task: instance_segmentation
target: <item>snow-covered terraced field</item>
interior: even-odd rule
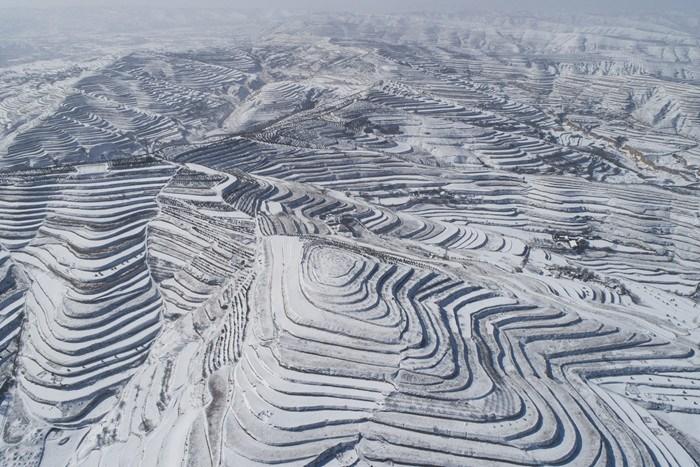
[[[700,205],[700,37],[689,18],[586,18],[587,28],[564,18],[449,16],[289,15],[260,18],[259,38],[207,46],[155,47],[121,45],[112,55],[72,62],[32,62],[0,68],[0,465],[244,466],[253,465],[654,465],[691,466],[700,464]]]

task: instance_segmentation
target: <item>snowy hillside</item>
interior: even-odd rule
[[[32,39],[23,28],[0,61],[0,464],[57,466],[438,465],[697,465],[700,461],[700,43],[696,19],[673,16],[625,18],[444,15],[293,15],[199,14],[196,28],[176,14],[162,15],[163,32],[143,34],[144,16],[112,40],[75,36],[68,45]]]

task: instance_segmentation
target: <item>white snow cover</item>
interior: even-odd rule
[[[700,233],[700,101],[697,20],[669,15],[641,18],[444,15],[258,15],[237,18],[236,33],[213,26],[122,37],[117,46],[105,38],[42,45],[64,59],[30,58],[0,71],[0,464],[57,466],[440,465],[697,465],[700,460]]]

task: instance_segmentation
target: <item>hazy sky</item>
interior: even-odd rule
[[[548,10],[563,11],[605,12],[624,13],[646,12],[674,10],[700,12],[700,0],[194,0],[15,0],[0,0],[0,6],[7,7],[88,7],[159,7],[198,8],[209,7],[238,9],[243,8],[336,10],[355,10],[359,12],[379,12],[409,10],[439,11],[447,9],[452,10],[456,9],[463,10],[475,9],[484,10],[492,9],[540,12]]]

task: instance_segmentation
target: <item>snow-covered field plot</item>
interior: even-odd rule
[[[18,61],[0,68],[0,464],[57,466],[440,465],[698,465],[700,461],[700,76],[698,18],[559,18],[458,16],[276,15],[241,17],[256,26],[255,37],[237,21],[235,41],[213,14],[203,16],[212,31],[179,28],[154,36],[121,36],[118,46],[75,42],[68,59]]]

